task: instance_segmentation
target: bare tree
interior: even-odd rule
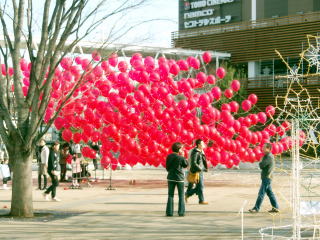
[[[0,5],[0,18],[4,43],[0,46],[1,53],[0,64],[4,64],[7,70],[11,65],[13,69],[13,75],[8,74],[4,75],[0,73],[0,135],[8,151],[10,164],[13,171],[13,181],[11,207],[11,216],[33,217],[32,184],[32,158],[35,146],[38,141],[46,132],[58,114],[59,110],[54,115],[44,129],[39,131],[50,99],[51,86],[55,71],[62,58],[82,40],[88,36],[98,26],[117,14],[132,10],[144,4],[147,0],[99,0],[95,1],[83,0],[58,0],[54,1],[12,0],[10,4],[7,0]],[[24,96],[21,83],[23,75],[20,67],[21,53],[24,48],[27,49],[31,64],[29,89],[26,96]],[[41,22],[39,28],[40,41],[36,52],[34,46],[37,25],[35,9],[42,9]],[[61,104],[60,109],[79,85],[76,84]],[[40,8],[34,6],[40,2],[44,5]]]

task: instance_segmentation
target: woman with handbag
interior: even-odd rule
[[[178,216],[185,216],[184,189],[184,173],[183,168],[187,168],[188,164],[187,160],[183,156],[183,145],[179,142],[177,142],[172,145],[172,151],[174,152],[168,155],[166,161],[166,168],[168,172],[167,180],[168,182],[168,198],[166,210],[166,216],[173,216],[174,204],[174,194],[175,188],[177,185],[179,199]]]

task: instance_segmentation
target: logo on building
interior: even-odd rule
[[[190,2],[185,0],[184,3],[184,7],[185,11],[189,11],[191,8],[191,6]]]

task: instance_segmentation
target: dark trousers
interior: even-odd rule
[[[7,182],[11,180],[11,177],[6,177],[4,178],[3,179],[3,184],[7,184]]]
[[[185,213],[184,193],[184,182],[180,182],[168,181],[168,199],[166,209],[166,214],[167,216],[171,216],[173,215],[174,207],[174,194],[175,188],[177,185],[179,199],[178,208],[178,212],[179,216],[183,216]]]
[[[203,192],[204,188],[203,173],[204,172],[200,172],[199,175],[199,184],[198,182],[194,188],[194,183],[189,183],[188,186],[186,193],[185,193],[187,197],[189,197],[195,194],[197,194],[199,199],[199,203],[202,202],[204,202],[204,196]]]
[[[51,178],[52,184],[45,192],[47,194],[49,194],[51,191],[51,195],[53,199],[56,195],[56,187],[59,185],[58,176],[54,175],[51,173],[49,173],[49,174]]]
[[[45,189],[46,189],[47,185],[47,175],[43,175],[38,175],[38,188],[42,190],[43,189]],[[43,176],[44,180],[44,184],[42,189],[41,184],[42,176]]]
[[[60,169],[61,167],[60,171],[61,169],[60,177],[60,181],[65,181],[66,174],[67,168],[66,169],[66,164],[60,164]]]
[[[93,159],[94,170],[97,170],[98,168],[98,163],[97,159]]]
[[[278,209],[279,207],[271,186],[271,179],[267,178],[263,178],[256,202],[254,209],[258,210],[259,211],[265,195],[266,193],[269,198],[270,202],[272,206],[273,207]]]

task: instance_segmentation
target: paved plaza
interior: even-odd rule
[[[35,212],[44,214],[32,219],[22,219],[0,218],[0,239],[241,239],[241,215],[239,211],[243,205],[245,210],[244,217],[244,239],[260,239],[259,228],[275,225],[285,225],[291,223],[291,211],[289,202],[290,196],[290,177],[284,174],[276,174],[274,180],[274,189],[281,208],[281,213],[273,215],[266,212],[271,208],[268,198],[264,202],[260,213],[251,214],[246,211],[254,205],[260,183],[260,178],[258,169],[236,170],[211,170],[205,174],[205,198],[209,205],[199,205],[196,196],[191,197],[186,207],[186,217],[177,217],[177,196],[175,196],[175,217],[165,217],[165,210],[167,197],[166,178],[166,171],[162,169],[134,169],[114,171],[112,184],[117,190],[106,190],[108,183],[107,179],[91,183],[93,187],[88,187],[86,183],[82,184],[83,188],[79,190],[68,188],[71,183],[61,183],[57,191],[61,202],[45,201],[42,196],[42,191],[36,190],[36,174],[34,170],[34,188],[33,195]],[[4,214],[9,211],[11,191],[0,190],[0,213]],[[97,178],[103,178],[100,171]],[[108,177],[106,172],[104,178]]]

